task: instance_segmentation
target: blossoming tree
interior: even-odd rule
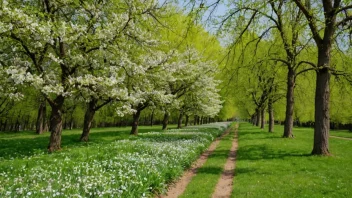
[[[122,2],[118,1],[76,1],[72,0],[64,1],[54,1],[39,0],[22,2],[14,1],[3,1],[1,5],[1,38],[12,43],[13,53],[20,61],[8,69],[18,81],[24,79],[43,93],[51,107],[50,126],[51,135],[48,148],[49,152],[60,150],[61,142],[63,105],[66,98],[74,94],[88,95],[87,103],[102,98],[121,98],[124,93],[124,89],[113,85],[120,85],[123,78],[121,72],[110,65],[111,58],[116,51],[123,51],[120,47],[119,39],[124,41],[133,39],[138,40],[137,35],[142,36],[138,27],[134,26],[135,21],[141,16],[142,12],[147,13],[150,7],[155,5],[153,0],[144,3],[137,1]],[[97,93],[109,93],[111,94],[97,97]],[[93,73],[101,73],[101,77],[96,77]],[[96,104],[95,108],[100,107]]]

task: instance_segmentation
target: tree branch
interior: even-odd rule
[[[352,16],[347,16],[347,17],[336,23],[336,27],[340,26],[341,24],[342,26],[347,25],[345,24],[349,21],[352,21]]]
[[[343,7],[339,9],[335,12],[337,14],[341,12],[346,11],[350,9],[352,9],[352,5],[348,5],[348,6]]]
[[[316,20],[306,7],[302,4],[301,0],[293,0],[295,3],[303,13],[305,16],[308,22],[308,24],[311,30],[314,39],[318,46],[319,45],[320,45],[322,41],[322,39],[320,35],[317,27],[315,23],[316,23]]]

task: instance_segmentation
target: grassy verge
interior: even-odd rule
[[[282,126],[275,126],[275,133],[268,133],[246,123],[241,123],[239,130],[239,147],[237,154],[236,168],[235,172],[233,197],[310,197],[352,197],[351,185],[352,177],[351,171],[352,157],[352,145],[350,141],[330,138],[330,150],[333,156],[328,157],[310,156],[313,142],[313,129],[307,128],[294,128],[295,139],[281,139],[283,128]]]
[[[211,197],[217,183],[222,173],[223,169],[228,157],[229,152],[231,148],[234,135],[234,131],[233,129],[234,125],[231,125],[232,129],[229,135],[223,137],[214,151],[209,157],[205,163],[202,167],[198,169],[197,174],[193,177],[191,182],[188,185],[184,193],[179,197],[184,198],[190,197],[195,198],[202,198]]]
[[[138,136],[128,136],[128,131],[114,131],[110,128],[91,133],[97,135],[92,143],[84,144],[76,143],[80,133],[73,134],[75,143],[69,144],[61,151],[49,155],[43,152],[36,152],[28,153],[22,149],[29,149],[31,145],[22,145],[29,142],[33,143],[37,140],[28,134],[28,137],[9,137],[1,139],[3,140],[19,142],[11,148],[20,150],[13,150],[14,156],[11,156],[11,152],[7,153],[8,157],[0,159],[0,197],[148,197],[166,190],[167,183],[179,176],[207,147],[215,137],[221,134],[226,124],[218,124],[208,125],[204,128],[196,128],[181,130],[173,130],[165,132],[150,132],[142,133]],[[69,134],[65,134],[63,139],[68,139]],[[99,143],[97,137],[101,138]]]
[[[348,138],[351,138],[352,140],[352,132],[345,130],[332,130],[331,132],[330,130],[330,135],[333,136]]]
[[[47,132],[38,136],[34,131],[26,131],[24,132],[0,132],[0,159],[19,158],[29,156],[40,153],[44,153],[47,151],[47,147],[49,140],[50,133]],[[131,127],[109,127],[105,128],[95,128],[91,129],[90,138],[89,143],[78,142],[83,129],[63,130],[62,137],[62,149],[65,150],[72,148],[104,143],[107,144],[119,140],[128,138]],[[158,125],[152,127],[148,126],[139,126],[139,133],[145,133],[151,131],[162,131],[160,126],[156,126]],[[171,125],[170,128],[176,128],[176,125]]]

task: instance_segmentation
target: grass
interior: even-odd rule
[[[330,130],[330,135],[333,136],[343,137],[346,138],[351,138],[352,140],[352,132],[347,130],[332,130],[331,132]]]
[[[224,136],[217,146],[213,153],[209,157],[203,166],[198,169],[197,174],[193,177],[191,181],[188,185],[184,193],[179,197],[184,198],[190,197],[195,198],[202,198],[211,197],[218,181],[223,171],[224,166],[227,160],[232,144],[234,138],[234,134],[233,125],[229,135]]]
[[[0,158],[6,159],[13,158],[28,156],[38,153],[46,152],[49,139],[50,133],[47,132],[38,136],[34,131],[25,131],[23,132],[0,132]],[[62,135],[62,150],[66,150],[71,148],[103,143],[107,144],[115,141],[128,138],[130,133],[131,127],[109,127],[105,128],[92,128],[91,130],[89,143],[80,142],[79,139],[83,129],[63,130]],[[152,127],[148,126],[139,126],[139,133],[145,133],[151,131],[162,131],[160,126],[156,125]],[[176,125],[172,125],[168,128],[176,128]]]
[[[330,150],[333,155],[328,157],[314,156],[310,155],[313,142],[313,129],[307,128],[294,128],[295,139],[281,139],[283,128],[282,126],[275,126],[275,133],[268,133],[266,129],[263,131],[246,123],[241,123],[239,130],[239,150],[238,148],[234,183],[234,187],[232,197],[291,197],[351,197],[352,195],[352,170],[351,166],[352,162],[352,141],[330,138]]]
[[[188,129],[172,130],[165,132],[145,132],[151,129],[141,127],[140,136],[128,136],[129,130],[117,128],[96,129],[92,131],[91,142],[87,144],[78,142],[80,131],[64,132],[63,139],[66,143],[63,150],[52,154],[47,154],[42,147],[38,150],[30,148],[37,142],[41,142],[36,147],[47,142],[48,135],[38,136],[29,133],[19,134],[2,134],[1,139],[9,148],[1,148],[1,152],[7,155],[0,160],[0,197],[148,197],[165,192],[168,183],[182,174],[184,169],[188,167],[209,145],[213,139],[221,134],[227,124],[221,123]],[[11,146],[10,141],[18,143]]]

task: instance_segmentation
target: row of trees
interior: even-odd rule
[[[160,6],[156,1],[121,1],[117,0],[109,1],[92,0],[86,1],[52,1],[42,0],[20,1],[13,0],[1,2],[0,23],[1,56],[1,73],[5,76],[1,80],[1,100],[9,103],[26,99],[32,94],[34,99],[39,101],[37,132],[40,133],[45,127],[45,115],[46,101],[50,106],[49,129],[51,133],[48,149],[51,152],[60,149],[63,124],[63,114],[73,110],[69,108],[85,103],[84,123],[81,141],[88,141],[90,129],[96,112],[104,107],[114,108],[119,117],[129,113],[133,115],[131,134],[138,134],[138,124],[141,112],[147,108],[158,109],[164,113],[163,125],[166,129],[170,111],[179,111],[180,124],[184,116],[196,115],[200,117],[215,117],[221,108],[221,102],[217,87],[219,83],[214,77],[217,66],[214,62],[216,58],[210,59],[206,55],[213,52],[205,48],[190,44],[184,37],[192,33],[204,37],[204,32],[200,27],[187,25],[187,17],[183,16],[176,10],[167,6]],[[173,23],[189,27],[187,32],[172,27]],[[3,113],[11,110],[11,106],[5,104]],[[176,20],[162,21],[163,16]],[[208,34],[206,39],[213,39]],[[19,115],[26,114],[21,110]]]
[[[268,130],[272,131],[273,115],[273,107],[281,105],[274,105],[280,102],[281,98],[286,100],[284,115],[285,124],[283,137],[293,137],[292,131],[294,119],[298,120],[306,111],[305,117],[314,116],[314,144],[312,154],[329,155],[329,146],[328,141],[329,137],[330,121],[345,122],[351,122],[350,112],[346,113],[347,109],[343,110],[344,105],[349,103],[345,98],[341,100],[341,96],[351,96],[350,87],[351,77],[351,71],[348,67],[351,61],[350,41],[347,39],[351,37],[351,12],[352,6],[349,1],[334,0],[323,0],[319,1],[309,0],[299,0],[289,1],[279,0],[277,1],[229,1],[230,9],[219,21],[220,26],[227,38],[234,38],[233,42],[229,44],[228,65],[224,70],[234,71],[226,78],[231,79],[237,79],[235,84],[244,94],[236,97],[236,102],[243,115],[252,117],[253,122],[263,122],[265,109],[268,109],[270,126]],[[209,8],[220,5],[209,3]],[[299,97],[295,93],[295,89],[299,89]],[[294,105],[296,99],[300,99],[299,104]],[[334,82],[330,81],[333,74]],[[314,75],[309,71],[315,71]],[[333,111],[329,110],[332,105]],[[314,109],[309,108],[314,105]],[[236,64],[230,67],[232,63]],[[286,81],[286,87],[283,86]]]

